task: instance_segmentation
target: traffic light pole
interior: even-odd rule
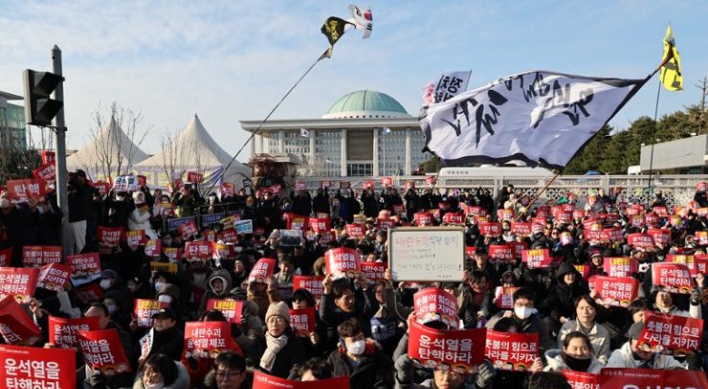
[[[68,195],[67,190],[68,177],[66,163],[66,131],[64,109],[61,108],[54,119],[54,137],[56,172],[55,185],[58,205],[63,215],[61,232],[62,240],[62,249],[65,256],[73,252],[69,221]],[[52,48],[53,73],[62,77],[62,58],[61,51],[57,45]],[[64,102],[63,89],[63,82],[57,86],[54,92],[54,99],[60,101]]]

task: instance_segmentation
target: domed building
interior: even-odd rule
[[[270,120],[265,123],[251,142],[251,154],[255,156],[262,154],[275,155],[289,154],[297,156],[306,175],[324,177],[361,177],[403,175],[411,175],[415,168],[431,156],[422,152],[425,140],[416,117],[410,115],[396,99],[384,93],[368,90],[362,90],[349,93],[337,100],[321,118],[305,119]],[[262,120],[240,121],[242,129],[251,133],[258,127]]]

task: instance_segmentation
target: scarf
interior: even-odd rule
[[[271,372],[278,352],[286,346],[288,342],[288,337],[284,334],[279,337],[274,337],[267,332],[265,336],[267,347],[260,360],[260,367],[261,367],[269,372]]]

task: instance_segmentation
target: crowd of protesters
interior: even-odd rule
[[[256,369],[277,377],[307,381],[347,375],[351,388],[513,388],[530,387],[569,388],[559,372],[567,369],[595,373],[606,367],[701,370],[708,367],[708,327],[698,348],[682,356],[648,351],[637,345],[646,311],[701,318],[708,313],[708,289],[700,272],[688,294],[669,293],[653,283],[650,264],[663,262],[668,254],[705,254],[705,242],[698,242],[697,233],[707,230],[706,214],[697,211],[708,207],[705,190],[697,191],[692,204],[680,204],[685,212],[658,216],[652,225],[632,223],[624,210],[631,205],[599,189],[585,200],[571,194],[559,201],[530,204],[529,197],[510,185],[494,195],[488,190],[405,189],[402,194],[395,188],[342,189],[292,190],[290,195],[243,189],[230,195],[202,194],[195,188],[182,188],[170,194],[143,186],[132,192],[112,190],[102,196],[79,170],[69,176],[69,219],[73,253],[100,252],[102,299],[95,301],[70,301],[82,316],[98,316],[101,329],[116,328],[133,372],[107,375],[82,365],[78,370],[80,388],[251,388]],[[462,214],[466,245],[473,248],[466,256],[465,268],[457,282],[437,283],[396,282],[387,270],[382,280],[370,280],[357,271],[342,279],[325,273],[324,252],[342,246],[358,251],[363,261],[388,263],[386,230],[378,228],[378,218],[392,219],[395,226],[418,225],[420,212],[429,212],[434,226],[451,224],[446,214]],[[486,360],[470,372],[426,368],[407,356],[410,339],[407,332],[409,318],[432,328],[447,330],[478,328],[514,333],[539,333],[539,358],[525,371],[504,371]],[[223,225],[200,226],[197,236],[184,237],[179,229],[167,229],[169,219],[221,213],[253,222],[253,231],[236,237],[233,255],[201,261],[180,261],[149,257],[142,246],[129,246],[124,242],[108,248],[99,238],[98,227],[122,227],[127,231],[144,230],[147,239],[158,239],[164,248],[183,248],[188,240],[222,240]],[[12,247],[13,258],[7,266],[23,267],[22,246],[61,245],[61,212],[52,189],[43,198],[16,203],[3,196],[0,200],[0,249]],[[227,321],[222,312],[207,309],[207,299],[231,299],[244,302],[241,322],[232,324],[233,350],[222,352],[206,365],[184,355],[184,323],[194,321]],[[607,305],[587,283],[588,276],[604,274],[603,259],[632,256],[640,265],[632,275],[640,284],[639,297],[625,308]],[[453,295],[458,301],[460,325],[415,317],[412,295],[422,287],[440,287]],[[501,263],[490,258],[489,247],[507,242],[524,242],[530,249],[548,249],[555,259],[549,267],[530,269],[519,258]],[[282,245],[279,231],[286,229],[291,215],[330,219],[333,239],[326,239],[321,233],[304,235],[298,245]],[[46,337],[31,346],[52,347],[47,338],[47,316],[64,316],[54,292],[39,290],[27,309]],[[155,299],[168,305],[153,315],[151,344],[147,348],[140,343],[147,329],[137,327],[133,303],[137,299]],[[289,309],[318,306],[315,332],[297,335],[291,327]],[[649,248],[632,247],[625,237],[658,227],[670,231],[669,242]],[[590,218],[620,230],[625,241],[587,240],[584,231]],[[306,288],[282,293],[293,281],[293,275],[323,275],[323,293],[320,302]],[[550,214],[539,223],[538,206],[554,207],[565,203],[584,213],[562,221]],[[260,258],[275,258],[278,264],[272,279],[250,279],[250,271]],[[515,287],[512,306],[504,310],[493,303],[497,287]],[[488,222],[500,222],[501,232],[494,237],[481,231],[479,219],[486,213]],[[668,206],[660,191],[641,210],[649,215],[655,207]],[[151,271],[150,261],[175,263],[177,272]],[[530,234],[516,234],[510,227],[516,221],[534,223]],[[362,223],[364,236],[347,236],[345,224]],[[578,272],[581,265],[589,266],[589,274]],[[478,210],[476,215],[464,212],[471,206]]]

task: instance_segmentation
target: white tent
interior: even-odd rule
[[[204,182],[201,186],[208,188],[214,182],[227,182],[234,183],[237,188],[242,187],[243,179],[251,179],[251,169],[238,161],[234,161],[225,173],[224,170],[231,160],[231,156],[217,144],[215,140],[208,133],[196,114],[186,127],[173,142],[164,146],[165,147],[160,153],[156,154],[134,166],[134,170],[148,178],[148,183],[153,187],[165,188],[169,182],[167,178],[167,171],[180,176],[183,180],[187,181],[186,172],[196,172],[204,175]],[[219,188],[218,183],[214,189]]]
[[[110,120],[98,134],[94,134],[91,140],[75,153],[67,158],[67,170],[72,171],[78,169],[84,170],[94,181],[107,179],[108,174],[114,177],[131,172],[133,165],[144,160],[148,157],[123,131],[112,116]]]

